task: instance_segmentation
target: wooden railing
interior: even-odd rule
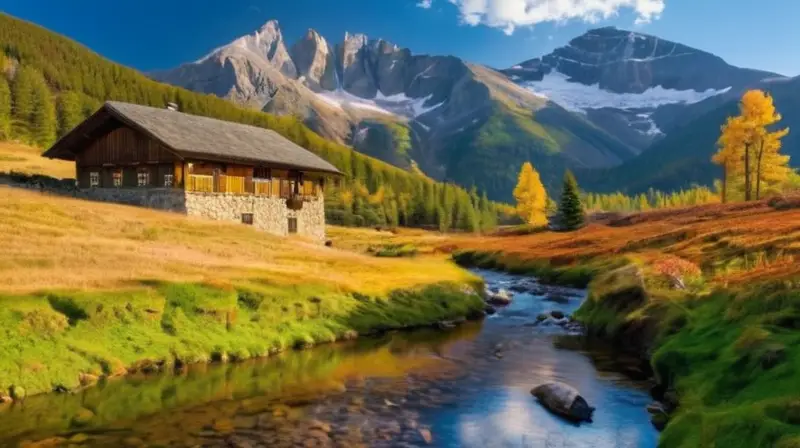
[[[187,191],[206,192],[212,192],[216,191],[215,186],[215,181],[214,176],[208,175],[189,175],[187,180],[186,187]]]
[[[191,174],[187,176],[186,185],[186,191],[248,194],[286,198],[297,197],[303,200],[313,200],[317,194],[317,186],[302,185],[298,188],[299,193],[295,195],[290,183],[287,179],[262,179],[239,176],[230,176],[222,174],[212,175],[205,175]]]

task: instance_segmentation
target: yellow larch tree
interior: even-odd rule
[[[522,166],[520,172],[517,185],[513,193],[515,199],[517,204],[516,209],[519,216],[528,224],[532,226],[539,227],[546,226],[548,222],[546,210],[547,206],[547,194],[539,175],[530,162],[525,162]]]
[[[745,150],[744,145],[746,130],[743,117],[729,117],[721,129],[721,135],[718,141],[719,151],[712,158],[713,162],[722,166],[723,172],[721,198],[722,202],[728,202],[731,198],[732,186],[743,184],[744,167],[743,163]]]
[[[769,128],[781,120],[781,115],[777,113],[771,96],[760,90],[750,90],[744,94],[740,103],[740,112],[738,116],[729,118],[723,127],[718,143],[720,149],[712,159],[715,163],[722,165],[724,173],[723,188],[723,201],[729,200],[732,185],[741,187],[745,201],[760,198],[764,190],[761,186],[783,182],[789,174],[788,157],[780,154],[781,140],[788,132],[788,128],[770,132]]]

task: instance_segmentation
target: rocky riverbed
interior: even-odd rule
[[[556,447],[655,447],[658,434],[649,421],[647,372],[640,362],[602,348],[586,346],[579,327],[568,319],[586,296],[583,290],[540,286],[533,280],[490,271],[480,271],[490,291],[504,290],[511,299],[483,321],[405,333],[396,333],[238,364],[199,365],[177,372],[119,378],[76,393],[32,397],[22,402],[0,406],[0,446],[224,446],[228,447],[351,446],[401,447],[406,446],[480,447],[493,446]],[[596,409],[592,423],[573,424],[545,410],[530,393],[531,388],[547,381],[563,381],[577,388]]]

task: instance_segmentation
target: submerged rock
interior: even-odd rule
[[[552,382],[540,385],[531,390],[531,394],[537,398],[546,408],[568,419],[579,422],[584,421],[591,422],[593,413],[595,408],[590,406],[577,390],[571,386],[560,382]]]
[[[554,294],[549,294],[542,300],[544,301],[553,302],[559,304],[567,304],[570,302],[570,298],[566,296],[561,294],[556,293]]]

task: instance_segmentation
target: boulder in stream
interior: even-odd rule
[[[531,394],[537,398],[541,404],[550,410],[570,420],[578,422],[586,421],[591,422],[593,413],[595,408],[590,406],[577,390],[571,386],[560,382],[551,382],[537,386],[531,390]]]
[[[511,304],[511,294],[504,289],[500,289],[496,292],[493,292],[487,289],[487,300],[490,304],[503,306]]]

